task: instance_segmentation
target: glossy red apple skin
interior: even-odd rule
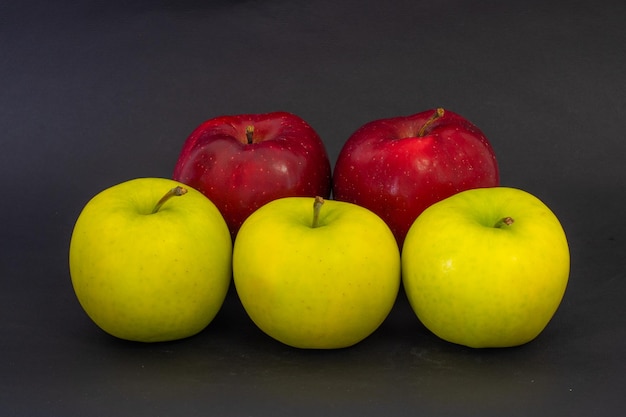
[[[434,109],[412,115],[378,120],[367,123],[354,132],[341,149],[333,173],[333,198],[354,203],[370,209],[381,217],[389,226],[401,248],[409,228],[420,213],[435,202],[467,189],[499,186],[499,172],[494,150],[482,131],[460,115],[444,109]]]
[[[322,196],[329,197],[331,188],[331,168],[327,152],[321,139],[315,130],[299,116],[286,112],[272,112],[263,114],[246,114],[221,116],[206,121],[197,127],[186,140],[174,169],[173,178],[200,191],[216,205],[224,217],[234,238],[244,220],[259,207],[277,198],[296,196]],[[250,125],[253,129],[249,144],[247,130]]]

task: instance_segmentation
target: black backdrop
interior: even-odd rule
[[[626,7],[622,1],[364,1],[310,0],[300,6],[291,1],[37,1],[0,2],[0,166],[2,178],[0,274],[0,412],[3,416],[328,415],[521,415],[616,415],[624,408],[626,321],[624,313],[626,228],[624,217],[626,175],[624,171],[626,102]],[[67,266],[68,244],[74,221],[89,198],[102,189],[133,177],[170,175],[184,138],[203,120],[223,114],[288,110],[306,119],[322,136],[333,163],[344,140],[360,125],[374,119],[417,112],[442,105],[467,117],[487,133],[498,155],[503,185],[520,187],[542,198],[560,217],[571,244],[572,268],[568,290],[555,318],[537,340],[519,348],[477,351],[439,341],[419,324],[402,294],[388,319],[376,333],[355,347],[336,351],[300,351],[278,344],[253,327],[232,291],[215,321],[198,336],[180,342],[146,345],[118,341],[100,331],[82,311],[73,294]]]

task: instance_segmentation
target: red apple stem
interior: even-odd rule
[[[417,136],[417,137],[421,137],[425,135],[427,129],[431,126],[433,122],[440,118],[444,116],[445,110],[442,108],[437,108],[432,116],[427,120],[426,121],[419,130]]]
[[[494,225],[494,228],[501,228],[504,226],[509,226],[513,224],[514,223],[514,219],[510,217],[505,217],[501,219]]]
[[[251,144],[253,143],[254,127],[253,125],[248,125],[246,128],[246,134],[247,144]]]
[[[321,208],[324,203],[324,199],[320,196],[316,196],[314,200],[313,209],[313,215],[312,228],[314,228],[318,227],[319,220],[319,216]]]
[[[168,191],[156,204],[153,209],[151,213],[152,214],[154,214],[158,212],[165,202],[166,202],[172,197],[177,196],[181,196],[187,193],[188,191],[187,189],[181,186],[176,186]]]

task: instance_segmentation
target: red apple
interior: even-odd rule
[[[243,221],[254,211],[262,205],[278,198],[297,196],[329,196],[331,187],[331,169],[327,152],[319,136],[311,126],[298,116],[285,112],[273,112],[265,114],[248,114],[221,116],[206,121],[196,128],[185,142],[174,170],[173,178],[200,191],[216,205],[225,219],[234,238]]]
[[[438,201],[464,190],[499,185],[499,172],[494,152],[486,137],[477,127],[461,116],[450,111],[439,108],[408,116],[389,118],[369,122],[353,133],[340,151],[333,174],[333,197],[338,200],[348,201],[369,209],[379,215],[390,227],[400,247],[410,226],[423,210]]]

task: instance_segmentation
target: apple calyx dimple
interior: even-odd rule
[[[246,128],[246,133],[245,131],[247,142],[247,144],[252,144],[253,142],[254,126],[252,125],[248,125]]]
[[[504,226],[509,226],[513,224],[514,223],[514,219],[510,217],[504,217],[496,222],[494,226],[494,228],[501,228]]]
[[[187,193],[188,191],[187,189],[181,186],[176,186],[168,191],[156,204],[153,209],[151,213],[152,214],[154,214],[158,212],[165,202],[166,202],[172,197],[177,196],[181,196]]]
[[[316,196],[314,200],[313,209],[313,219],[311,227],[314,228],[318,227],[319,221],[319,216],[321,208],[324,203],[324,199],[320,196]]]
[[[422,125],[417,134],[417,137],[422,137],[426,134],[426,130],[431,126],[434,121],[444,116],[445,110],[442,108],[437,108],[432,116]]]

